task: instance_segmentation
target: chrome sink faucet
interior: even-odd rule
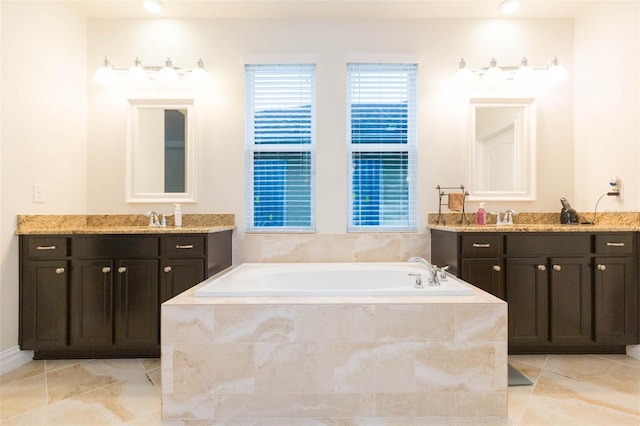
[[[152,227],[161,226],[160,216],[157,212],[153,211],[150,211],[145,214],[145,216],[149,217],[149,223],[148,225]]]
[[[408,259],[408,262],[413,263],[419,263],[423,265],[427,270],[430,276],[429,281],[431,285],[439,286],[442,278],[442,281],[446,280],[445,272],[448,267],[439,268],[429,262],[423,258],[419,257],[412,257]]]

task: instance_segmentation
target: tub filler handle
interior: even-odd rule
[[[416,278],[414,286],[414,288],[419,289],[423,288],[424,287],[421,274],[417,273],[409,273],[408,275]]]

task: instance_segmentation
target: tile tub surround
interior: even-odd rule
[[[305,423],[314,418],[337,419],[379,418],[384,420],[415,418],[465,419],[482,417],[503,418],[507,416],[507,304],[479,290],[469,297],[371,298],[197,298],[192,295],[197,286],[162,305],[162,410],[164,419],[206,419],[212,421],[241,420],[247,423],[287,418]]]
[[[134,234],[157,233],[204,233],[235,229],[235,214],[183,214],[183,226],[179,228],[173,227],[173,216],[167,217],[167,227],[148,227],[149,219],[143,214],[128,214],[124,215],[17,215],[16,235],[41,234]]]

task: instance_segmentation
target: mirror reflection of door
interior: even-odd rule
[[[516,139],[519,117],[522,112],[522,107],[486,107],[476,109],[476,127],[475,131],[476,139],[476,186],[478,191],[513,191],[517,190],[516,184],[517,180],[515,165],[517,161],[517,150]]]
[[[186,110],[164,109],[164,193],[178,193],[185,192],[185,154],[186,128],[185,124]]]

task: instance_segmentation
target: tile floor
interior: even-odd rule
[[[43,425],[158,425],[205,426],[213,423],[198,421],[162,421],[160,417],[160,361],[156,359],[119,359],[115,360],[76,360],[34,361],[0,377],[0,422],[1,426],[18,425],[38,426]],[[600,425],[607,426],[640,425],[640,361],[623,355],[523,355],[509,357],[509,363],[534,382],[533,386],[510,387],[508,391],[509,414],[507,419],[481,421],[474,419],[444,421],[440,419],[385,422],[363,419],[358,426],[381,425],[523,425]],[[282,421],[276,420],[264,423],[270,426],[299,425],[294,420]],[[218,423],[224,425],[243,426],[241,421]],[[317,425],[330,424],[319,419]],[[330,425],[341,424],[334,421]]]

